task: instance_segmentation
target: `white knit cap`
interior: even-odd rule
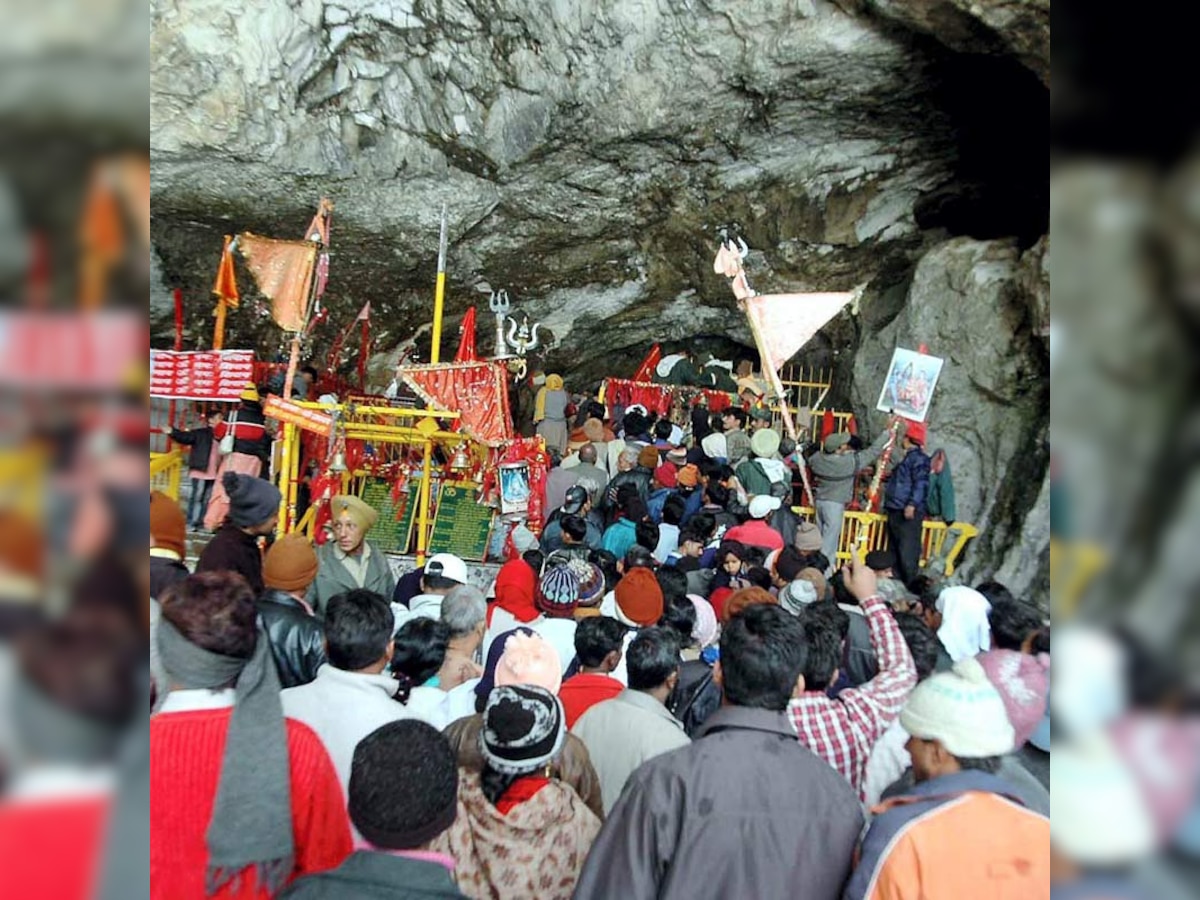
[[[1154,827],[1142,795],[1131,773],[1105,738],[1094,735],[1086,741],[1063,744],[1056,742],[1050,757],[1052,796],[1051,841],[1059,851],[1081,866],[1120,866],[1136,862],[1154,850],[1156,841]]]
[[[956,663],[951,671],[935,674],[917,686],[909,697],[900,715],[900,723],[909,734],[920,739],[939,741],[951,755],[962,758],[979,758],[1003,755],[1012,750],[1015,738],[1001,697],[989,681],[983,667],[972,657]]]

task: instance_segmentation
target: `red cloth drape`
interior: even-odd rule
[[[452,363],[417,366],[403,366],[398,371],[399,377],[427,403],[434,408],[461,412],[460,427],[465,433],[475,440],[493,447],[510,441],[513,436],[506,381],[506,370],[503,364],[489,361],[468,363]]]

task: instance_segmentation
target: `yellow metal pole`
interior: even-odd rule
[[[293,424],[289,426],[293,444],[287,497],[288,501],[288,513],[289,531],[296,530],[296,512],[300,471],[301,448],[300,443],[302,435],[299,428]]]
[[[440,361],[440,349],[444,300],[447,241],[447,206],[443,204],[439,242],[438,264],[435,291],[435,300],[431,342],[430,363],[435,364]]]
[[[286,534],[288,530],[288,495],[289,491],[288,480],[292,448],[291,443],[291,435],[294,427],[285,423],[283,431],[281,443],[279,468],[277,473],[280,501],[276,534]]]
[[[426,441],[424,447],[422,478],[419,497],[417,546],[416,561],[418,566],[424,566],[428,541],[428,523],[431,492],[431,478],[433,442]]]

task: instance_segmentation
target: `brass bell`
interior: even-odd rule
[[[344,451],[338,450],[334,455],[329,467],[329,472],[340,474],[347,472],[348,470]]]

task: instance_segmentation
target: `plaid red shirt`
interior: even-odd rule
[[[910,652],[890,610],[881,596],[875,595],[862,602],[861,607],[867,620],[878,665],[878,675],[860,687],[845,689],[833,700],[822,691],[808,692],[789,703],[788,714],[801,743],[820,756],[844,776],[861,796],[867,760],[876,741],[896,718],[917,681],[915,668]]]

